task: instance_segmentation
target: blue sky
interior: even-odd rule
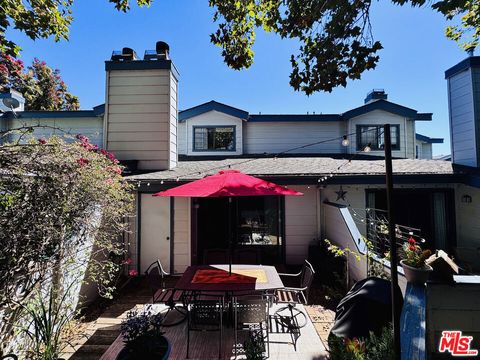
[[[445,137],[445,144],[434,145],[434,154],[446,154],[450,152],[448,124],[447,90],[444,71],[467,56],[454,42],[444,38],[445,21],[442,16],[427,8],[415,8],[395,6],[385,1],[372,3],[372,21],[374,36],[383,43],[384,48],[380,53],[381,59],[377,68],[364,74],[361,80],[350,82],[346,88],[339,88],[330,93],[318,93],[308,97],[294,90],[288,85],[290,69],[289,57],[298,49],[294,41],[281,40],[274,35],[259,32],[254,50],[256,55],[254,65],[249,70],[235,71],[227,68],[220,55],[220,50],[210,43],[209,34],[216,28],[211,19],[213,12],[206,0],[156,0],[150,8],[139,8],[134,6],[128,14],[118,13],[107,0],[76,1],[73,10],[75,19],[70,31],[70,40],[56,43],[51,39],[32,42],[17,32],[10,32],[10,36],[22,45],[23,50],[21,58],[28,63],[35,57],[45,60],[52,68],[59,68],[72,93],[79,96],[83,110],[103,103],[105,94],[105,80],[104,61],[110,58],[112,50],[126,46],[134,48],[140,56],[147,49],[154,49],[156,40],[164,40],[170,44],[171,56],[181,75],[179,99],[181,110],[213,99],[255,113],[304,113],[308,112],[325,113],[340,113],[361,105],[367,92],[374,88],[385,88],[391,101],[413,108],[421,112],[433,112],[433,122],[417,122],[417,132],[433,137]]]

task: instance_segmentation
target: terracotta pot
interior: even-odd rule
[[[406,264],[405,260],[401,260],[400,263],[404,271],[405,276],[408,282],[413,283],[411,284],[423,286],[426,282],[428,280],[429,274],[434,269],[430,266],[426,264],[424,268],[416,268]]]

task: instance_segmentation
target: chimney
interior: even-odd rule
[[[470,48],[470,56],[444,72],[448,88],[449,110],[450,135],[451,139],[451,154],[452,162],[456,164],[474,167],[480,167],[480,56],[473,56],[473,48]]]
[[[147,50],[143,59],[139,59],[132,48],[124,48],[120,51],[114,51],[110,60],[106,62],[106,77],[105,136],[104,142],[107,149],[115,154],[119,160],[130,163],[132,167],[136,166],[140,170],[164,170],[176,167],[177,161],[177,145],[176,133],[178,113],[178,102],[177,98],[179,74],[169,56],[169,46],[164,42],[157,42],[155,50]]]
[[[387,100],[388,95],[386,94],[384,89],[373,89],[372,91],[368,93],[364,101],[365,104],[371,103],[371,102],[379,100]]]

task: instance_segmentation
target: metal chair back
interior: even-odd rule
[[[237,324],[251,324],[265,322],[268,320],[268,313],[269,305],[268,300],[260,295],[249,295],[247,296],[238,297],[234,299],[234,306],[236,313]]]
[[[233,298],[234,313],[235,351],[235,359],[237,355],[238,337],[238,330],[246,330],[251,331],[256,328],[256,332],[260,335],[267,353],[267,358],[269,355],[269,299],[264,295],[246,295]]]
[[[301,275],[300,286],[303,288],[307,288],[309,289],[314,279],[314,276],[315,272],[312,265],[306,260],[305,259],[305,264]]]
[[[190,344],[190,331],[219,331],[219,357],[221,359],[223,330],[223,324],[224,300],[223,296],[216,295],[195,293],[188,300],[187,306],[188,310],[187,337],[187,358],[189,358]]]
[[[154,295],[157,290],[165,288],[165,276],[169,274],[164,270],[159,260],[157,260],[150,265],[145,272],[146,277],[149,285]]]

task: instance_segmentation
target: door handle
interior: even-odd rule
[[[169,235],[168,237],[167,235],[166,240],[169,241],[170,239]]]

